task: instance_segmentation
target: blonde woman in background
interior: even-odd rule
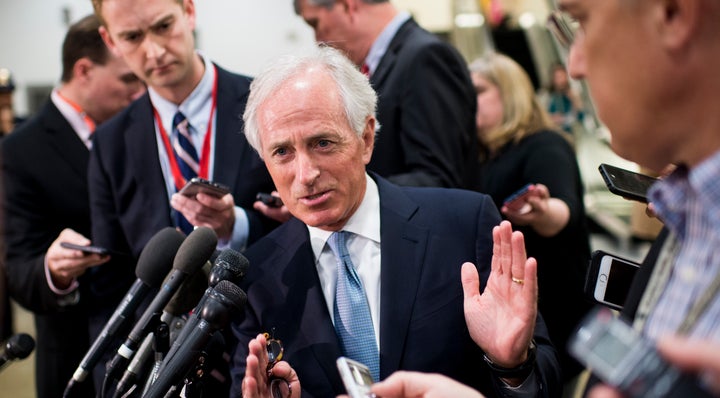
[[[583,186],[574,151],[571,145],[558,131],[547,113],[536,98],[530,79],[520,65],[505,55],[492,53],[474,61],[469,67],[477,95],[476,126],[482,150],[479,162],[479,176],[475,189],[491,196],[504,217],[525,235],[527,254],[538,259],[539,310],[546,321],[552,340],[557,348],[566,382],[577,375],[583,368],[566,353],[566,340],[591,305],[584,299],[583,290],[585,275],[590,253],[589,238],[583,201]],[[504,205],[505,199],[527,184],[531,184],[524,205],[516,207]]]

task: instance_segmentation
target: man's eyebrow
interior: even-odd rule
[[[173,14],[169,14],[155,22],[151,24],[150,29],[154,29],[160,26],[173,21],[174,20],[174,16]]]

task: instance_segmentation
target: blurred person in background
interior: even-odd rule
[[[550,116],[554,123],[564,131],[572,136],[575,124],[582,121],[584,116],[582,100],[579,93],[572,87],[566,68],[562,63],[556,63],[551,66],[550,73],[550,83],[547,89],[540,93],[540,98]]]
[[[477,148],[473,121],[475,105],[474,95],[464,59],[455,48],[419,26],[407,12],[400,12],[389,0],[294,0],[295,10],[315,32],[316,41],[339,49],[369,77],[371,85],[378,94],[377,115],[382,138],[377,141],[368,169],[399,185],[467,188],[472,181]]]
[[[490,53],[472,62],[469,67],[477,95],[477,130],[481,146],[478,182],[475,189],[491,196],[504,218],[512,222],[513,226],[524,234],[528,255],[538,260],[539,310],[546,322],[553,342],[558,350],[565,381],[569,381],[582,370],[582,366],[568,355],[566,345],[569,336],[590,306],[583,294],[584,281],[590,255],[589,237],[583,200],[583,186],[574,150],[562,133],[558,132],[535,96],[530,79],[520,65],[504,54]],[[521,206],[505,206],[505,198],[530,183],[528,196]]]
[[[61,397],[66,384],[91,343],[88,333],[88,308],[93,305],[87,294],[89,287],[84,278],[87,269],[105,262],[110,258],[61,247],[60,242],[90,245],[90,214],[87,183],[87,169],[92,137],[96,125],[107,120],[144,92],[143,84],[121,59],[111,54],[98,33],[99,22],[93,14],[74,23],[69,29],[62,45],[62,76],[60,86],[53,90],[50,98],[35,116],[2,141],[1,147],[4,200],[4,237],[7,248],[6,262],[9,291],[18,303],[34,313],[37,336],[36,361],[36,391],[38,397]],[[91,383],[85,383],[81,396],[94,397]]]

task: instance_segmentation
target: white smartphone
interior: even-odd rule
[[[585,290],[586,296],[596,302],[617,310],[622,309],[632,282],[636,272],[639,268],[640,264],[627,259],[612,255],[600,250],[596,250],[591,257],[591,262],[586,281]]]
[[[339,357],[336,362],[340,374],[348,394],[350,398],[375,398],[375,394],[370,391],[370,387],[373,383],[372,376],[368,367],[361,363],[346,357]]]

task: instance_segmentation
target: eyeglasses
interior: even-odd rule
[[[571,48],[579,29],[579,24],[573,18],[563,11],[555,10],[550,13],[546,26],[549,29],[560,45],[567,49]]]
[[[266,346],[268,357],[268,364],[266,369],[269,378],[271,391],[274,398],[285,398],[291,396],[291,386],[283,379],[273,377],[271,370],[283,357],[284,349],[281,340],[274,338],[275,327],[272,330],[272,334],[268,333],[263,333],[267,342]]]

